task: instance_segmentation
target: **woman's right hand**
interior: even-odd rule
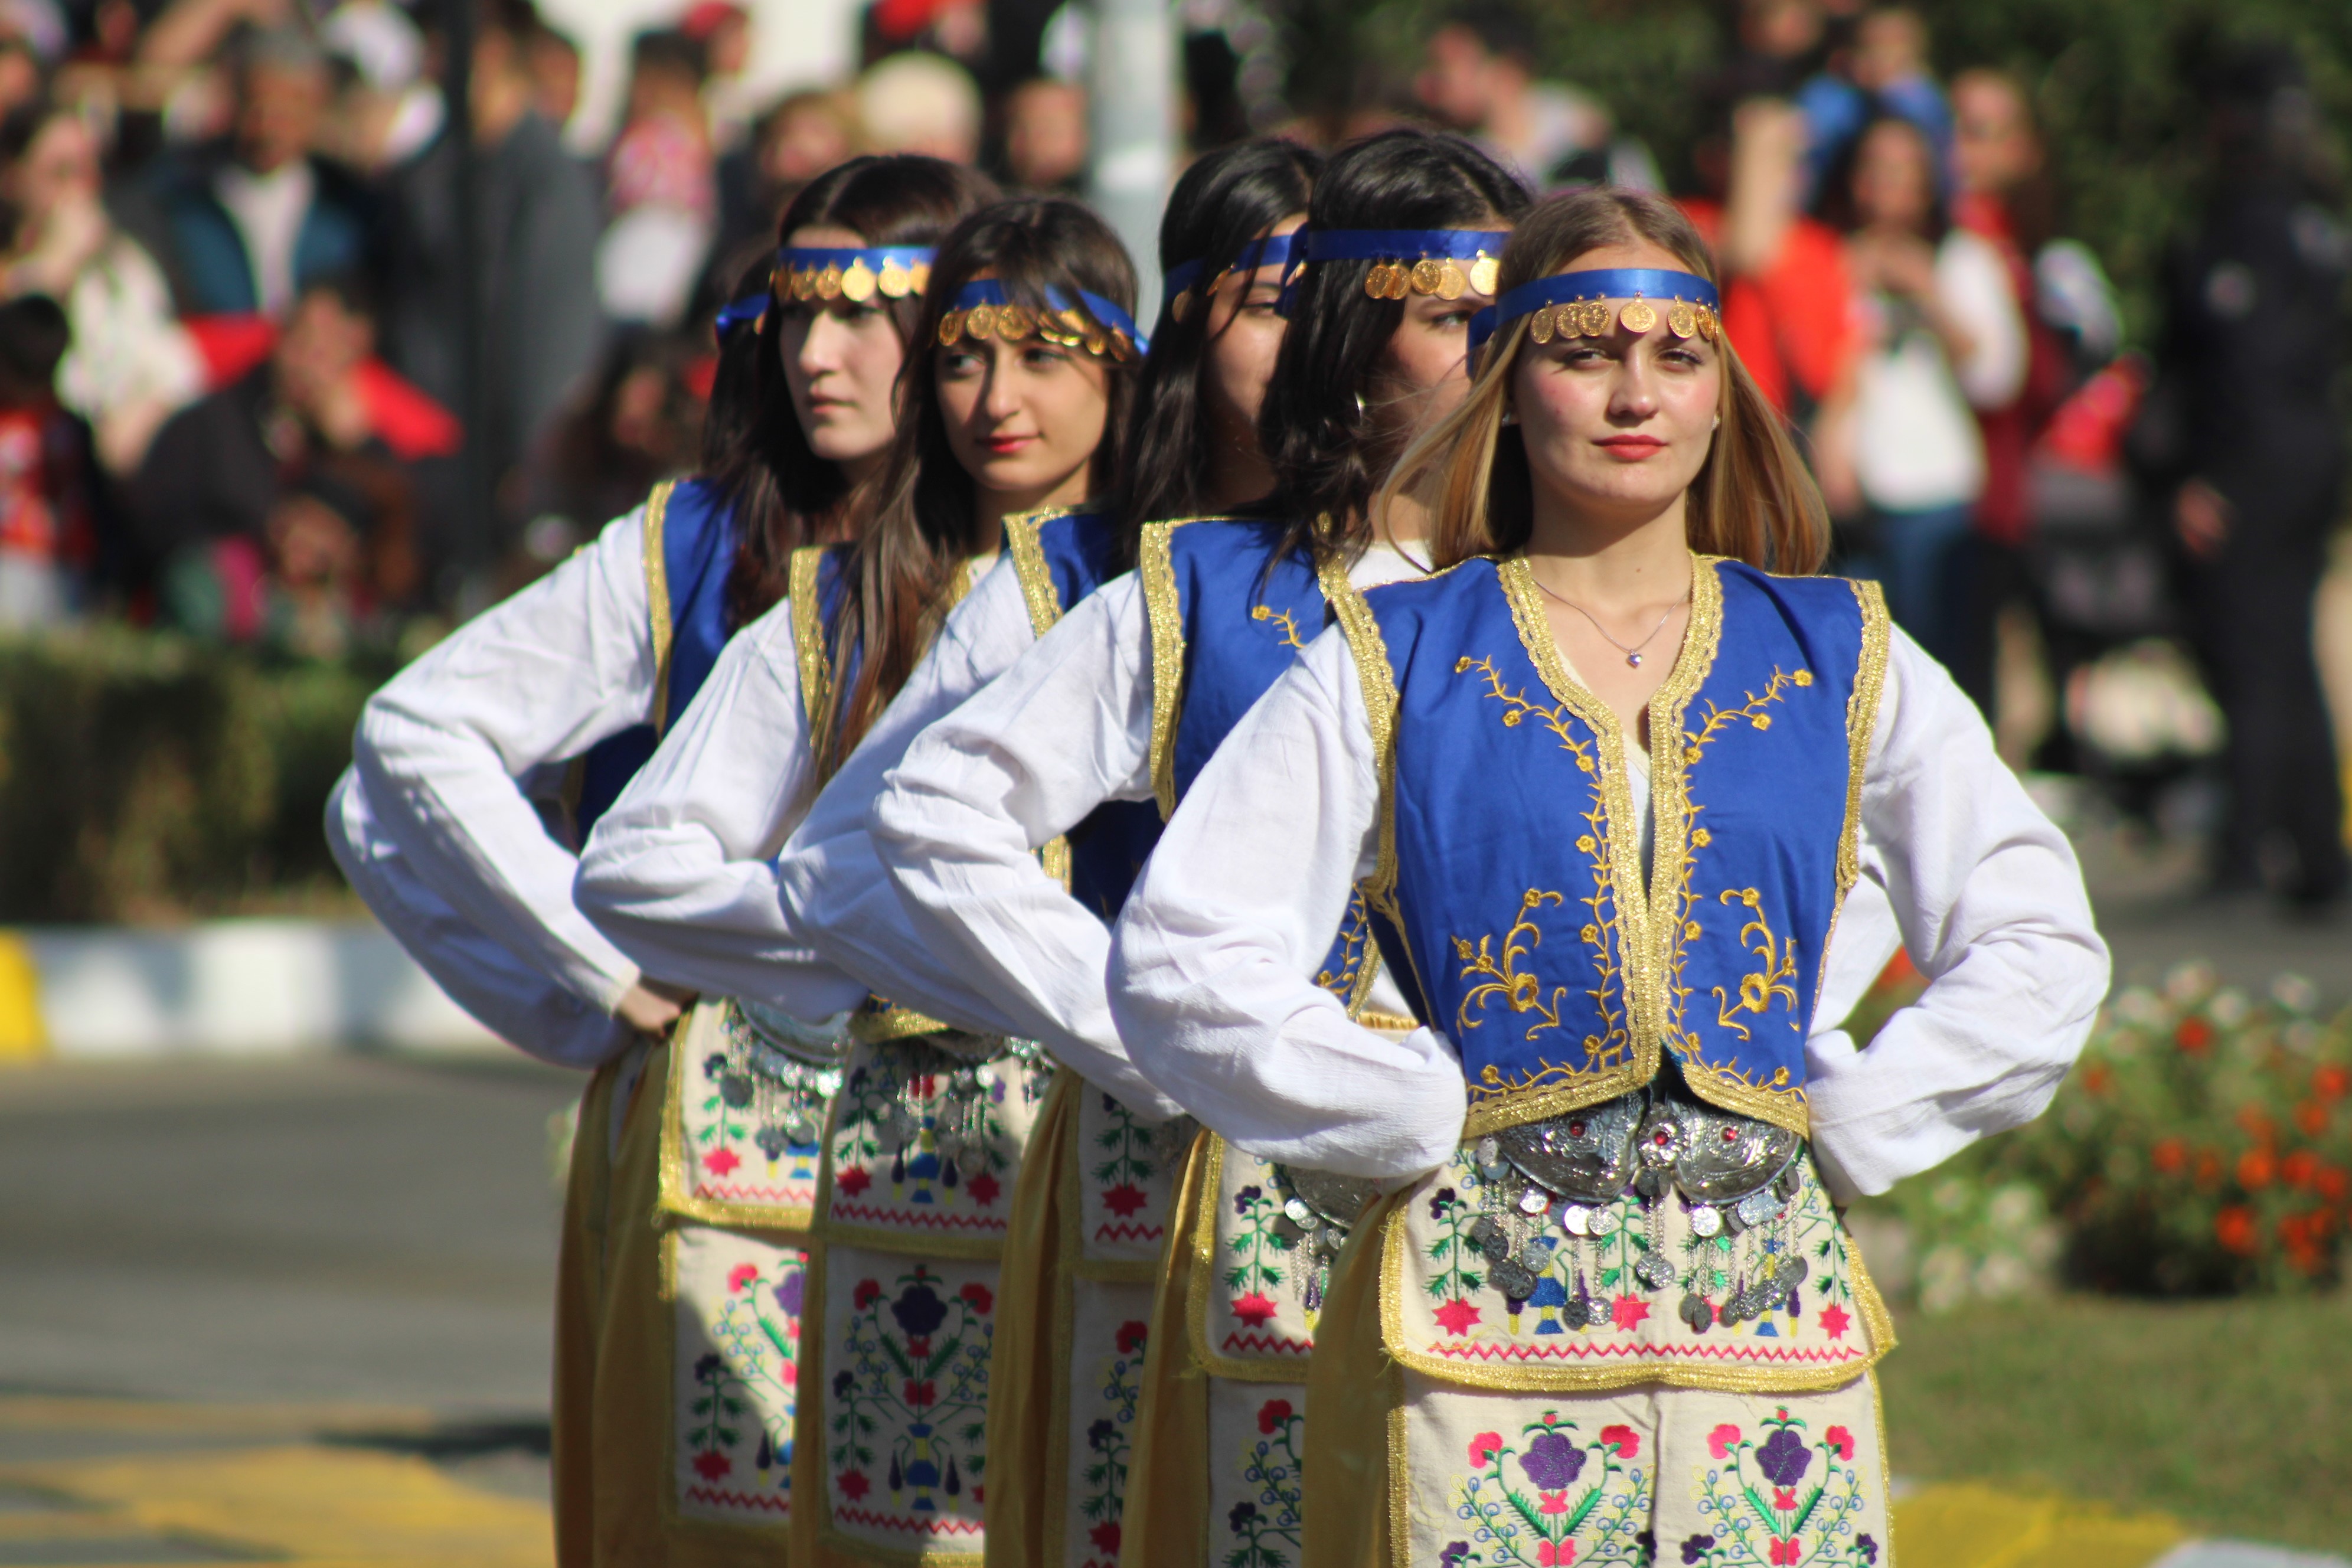
[[[664,1037],[683,1013],[697,1001],[697,993],[643,976],[625,993],[614,1009],[615,1016],[644,1034]]]

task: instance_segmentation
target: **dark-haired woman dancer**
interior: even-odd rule
[[[796,1563],[954,1558],[981,1549],[989,1362],[1006,1187],[1045,1085],[1027,1043],[953,1027],[853,986],[846,995],[793,980],[793,939],[765,862],[826,778],[866,738],[950,608],[997,563],[1000,537],[1022,513],[1061,506],[1103,487],[1134,379],[1133,271],[1114,236],[1082,206],[1027,199],[985,209],[942,240],[899,393],[904,405],[871,530],[856,543],[805,549],[793,557],[789,601],[739,644],[656,758],[616,805],[583,860],[581,902],[625,947],[691,982],[732,992],[736,1026],[675,1068],[667,1173],[705,1200],[744,1180],[786,1181],[814,1162],[811,1121],[828,1132],[810,1201],[820,1240],[795,1237],[773,1258],[688,1259],[683,1233],[675,1252],[678,1290],[698,1277],[722,1315],[699,1357],[680,1352],[675,1422],[691,1436],[741,1391],[730,1331],[748,1342],[768,1321],[801,1341],[795,1428],[761,1442],[767,1484],[789,1467]],[[846,1004],[852,1050],[839,1075],[794,1050],[813,1019]],[[741,1456],[721,1432],[709,1469],[724,1480]]]
[[[672,1421],[671,1347],[719,1326],[674,1327],[658,1273],[655,1155],[668,1100],[659,1035],[675,1023],[685,987],[707,982],[634,962],[594,929],[572,900],[573,851],[703,683],[733,633],[776,601],[797,546],[859,531],[893,428],[890,384],[919,312],[922,276],[939,235],[992,194],[983,180],[933,159],[856,159],[812,183],[783,215],[784,252],[721,320],[723,348],[700,477],[664,487],[550,577],[465,626],[376,694],[360,725],[353,764],[330,808],[329,835],[352,883],[437,980],[487,1025],[543,1059],[596,1069],[582,1106],[567,1203],[558,1310],[554,1465],[559,1557],[565,1563],[711,1561],[744,1538],[710,1521],[777,1530],[781,1468],[763,1494],[750,1461],[768,1428],[790,1441],[790,1344],[743,1333],[728,1342],[740,1381],[725,1392],[742,1418],[723,1424],[745,1462],[732,1490],[709,1484],[717,1426]],[[791,1205],[761,1195],[743,1210],[714,1206],[706,1217],[789,1225]],[[803,959],[791,979],[845,990],[833,972]]]
[[[1808,577],[1827,542],[1811,481],[1718,328],[1710,258],[1684,216],[1655,198],[1597,190],[1557,198],[1527,218],[1505,252],[1495,334],[1468,401],[1406,455],[1391,489],[1429,498],[1435,574],[1355,595],[1202,771],[1126,909],[1109,964],[1114,1009],[1150,1077],[1237,1142],[1272,1157],[1403,1184],[1356,1229],[1332,1280],[1311,1375],[1305,1561],[1315,1568],[1651,1563],[1884,1566],[1891,1560],[1883,1443],[1870,1368],[1893,1341],[1830,1197],[1875,1191],[2042,1107],[2085,1036],[2108,973],[2071,850],[1997,759],[1984,725],[1946,674],[1890,625],[1874,586]],[[1364,1028],[1308,979],[1333,922],[1360,900],[1371,905],[1422,1026],[1400,1042]],[[1931,984],[1860,1054],[1835,1026],[1901,936]]]
[[[1463,395],[1468,318],[1486,299],[1507,226],[1527,201],[1517,183],[1464,141],[1402,132],[1343,149],[1319,180],[1297,250],[1292,321],[1258,422],[1276,487],[1252,516],[1154,521],[1140,528],[1138,570],[1075,612],[1003,679],[917,742],[874,806],[874,841],[939,965],[954,968],[1055,1039],[1116,1042],[1102,984],[1109,907],[1090,910],[1034,868],[1031,847],[1111,811],[1167,811],[1230,725],[1323,624],[1330,584],[1412,575],[1411,522],[1371,504],[1381,472],[1415,431]],[[1198,1568],[1213,1558],[1297,1549],[1297,1441],[1321,1255],[1297,1228],[1275,1232],[1286,1196],[1341,1207],[1309,1173],[1271,1172],[1208,1144],[1182,1165],[1140,1142],[1124,1103],[1073,1082],[1059,1144],[1061,1223],[1080,1238],[1078,1304],[1063,1333],[1082,1357],[1070,1372],[1069,1448],[1043,1507],[1073,1563],[1109,1551]],[[1402,1021],[1402,997],[1380,983],[1359,921],[1335,942],[1323,978],[1354,1007]],[[1118,1316],[1094,1280],[1116,1261],[1159,1289],[1130,1288]],[[1129,1475],[1124,1516],[1092,1510],[1105,1469]],[[1088,1419],[1081,1395],[1117,1385],[1124,1398],[1114,1423]],[[824,945],[837,933],[819,920],[811,937]],[[1129,1239],[1138,1218],[1153,1221],[1150,1237]]]

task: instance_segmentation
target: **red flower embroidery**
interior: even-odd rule
[[[1833,1426],[1828,1429],[1824,1436],[1825,1444],[1833,1451],[1841,1461],[1850,1461],[1854,1458],[1855,1443],[1850,1429]]]
[[[740,1163],[739,1157],[730,1150],[722,1147],[702,1155],[702,1161],[707,1172],[715,1176],[724,1178],[737,1169]]]
[[[1566,1491],[1540,1492],[1541,1501],[1538,1511],[1544,1514],[1561,1514],[1568,1511]]]
[[[959,1291],[960,1298],[968,1303],[974,1311],[984,1317],[992,1310],[993,1300],[992,1292],[982,1282],[972,1281],[964,1285]]]
[[[739,1264],[729,1275],[728,1283],[730,1293],[739,1293],[759,1278],[758,1267],[749,1263]]]
[[[1288,1422],[1293,1414],[1293,1405],[1286,1400],[1277,1398],[1268,1401],[1261,1409],[1258,1415],[1258,1424],[1262,1434],[1271,1436],[1280,1426]]]
[[[1002,1186],[992,1174],[984,1172],[970,1176],[965,1188],[974,1202],[984,1205],[993,1203],[1000,1194]]]
[[[1630,1460],[1639,1456],[1641,1446],[1640,1437],[1629,1426],[1622,1425],[1613,1425],[1602,1427],[1599,1438],[1602,1445],[1612,1447],[1619,1458]]]
[[[1250,1328],[1256,1328],[1270,1321],[1277,1312],[1276,1304],[1269,1298],[1262,1294],[1254,1294],[1235,1299],[1231,1304],[1231,1311]]]
[[[862,1167],[852,1166],[839,1172],[835,1177],[835,1186],[841,1193],[853,1197],[863,1194],[869,1187],[871,1181],[870,1173]]]
[[[843,1473],[836,1479],[836,1486],[843,1495],[852,1501],[861,1500],[870,1489],[870,1482],[861,1472],[854,1469]]]
[[[1850,1325],[1852,1321],[1849,1315],[1836,1304],[1832,1303],[1824,1307],[1818,1319],[1821,1328],[1833,1339],[1840,1339]]]
[[[1470,1461],[1474,1468],[1483,1468],[1502,1447],[1502,1441],[1499,1433],[1489,1432],[1475,1435],[1469,1446]]]
[[[1784,1540],[1775,1538],[1770,1541],[1769,1560],[1773,1568],[1795,1568],[1801,1561],[1800,1541],[1794,1538]]]
[[[1089,1537],[1097,1551],[1108,1556],[1116,1557],[1120,1548],[1120,1523],[1115,1521],[1108,1521],[1093,1526],[1089,1531]]]
[[[1105,1191],[1101,1195],[1104,1206],[1121,1219],[1129,1217],[1146,1205],[1149,1197],[1142,1190],[1130,1184],[1123,1184]]]
[[[936,1386],[933,1381],[910,1379],[904,1380],[902,1394],[906,1404],[911,1408],[918,1409],[926,1408],[936,1402]]]
[[[1650,1310],[1646,1302],[1631,1294],[1620,1294],[1614,1300],[1612,1307],[1612,1321],[1616,1330],[1632,1331],[1645,1320]]]
[[[1456,1298],[1446,1302],[1433,1312],[1434,1318],[1446,1331],[1456,1336],[1466,1334],[1469,1329],[1481,1321],[1481,1311],[1464,1299]]]
[[[881,1289],[877,1280],[868,1279],[860,1281],[854,1289],[854,1309],[862,1311],[880,1297]]]
[[[713,1450],[698,1455],[693,1463],[693,1468],[708,1481],[715,1482],[731,1473],[731,1462],[725,1454]]]
[[[1709,1433],[1707,1443],[1712,1458],[1718,1461],[1726,1459],[1733,1447],[1741,1442],[1741,1430],[1735,1425],[1725,1423],[1717,1426]]]
[[[1794,1487],[1775,1487],[1772,1507],[1782,1511],[1794,1511],[1798,1505]]]
[[[1131,1356],[1146,1343],[1148,1339],[1148,1323],[1139,1321],[1129,1321],[1122,1323],[1116,1335],[1117,1349],[1121,1355]]]
[[[1538,1542],[1538,1562],[1539,1568],[1566,1568],[1574,1562],[1578,1550],[1576,1542],[1572,1539],[1557,1543]]]

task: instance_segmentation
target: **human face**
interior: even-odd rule
[[[797,301],[780,307],[779,350],[794,415],[814,454],[845,467],[856,478],[883,459],[895,432],[897,407],[895,385],[906,353],[894,321],[877,299],[859,305],[842,298],[830,302]],[[839,227],[812,226],[793,231],[786,243],[796,247],[857,247],[866,243],[862,236]]]
[[[1437,28],[1425,45],[1424,62],[1414,81],[1415,92],[1423,106],[1444,124],[1457,130],[1473,130],[1484,124],[1491,109],[1493,58],[1476,34],[1465,26],[1449,26]]]
[[[1855,209],[1864,226],[1917,234],[1925,229],[1934,194],[1927,143],[1916,128],[1901,121],[1882,121],[1866,132],[1854,163],[1853,180]]]
[[[1284,267],[1277,262],[1225,277],[1211,297],[1205,323],[1206,345],[1200,375],[1202,399],[1213,430],[1255,450],[1256,420],[1288,324],[1278,311]],[[1304,213],[1290,216],[1264,232],[1267,238],[1292,234],[1304,225]]]
[[[1108,416],[1108,370],[1103,362],[1076,348],[1065,348],[1034,336],[1014,342],[965,339],[935,353],[933,374],[950,452],[974,480],[984,503],[1004,512],[1085,499],[1090,462],[1104,435]]]
[[[12,200],[30,217],[44,217],[72,197],[95,195],[100,185],[97,151],[88,129],[77,119],[61,114],[48,121],[34,137],[17,164],[9,171],[5,187]]]
[[[1546,345],[1524,342],[1509,384],[1538,508],[1557,507],[1579,521],[1620,531],[1646,522],[1678,504],[1706,460],[1721,401],[1724,372],[1720,353],[1702,336],[1680,339],[1666,328],[1662,309],[1658,324],[1638,336],[1615,324],[1600,338],[1559,337]],[[1644,242],[1601,248],[1575,258],[1562,271],[1635,268],[1688,271],[1688,265],[1662,247]]]
[[[2012,84],[1999,76],[1971,72],[1956,82],[1951,97],[1955,121],[1955,159],[1960,185],[1969,192],[1999,195],[2032,173],[2040,161],[2040,152],[2023,104]]]
[[[247,168],[260,174],[269,174],[308,153],[313,145],[326,102],[328,85],[324,70],[294,65],[260,64],[247,69],[236,115],[236,136],[239,159]]]
[[[1375,367],[1367,398],[1375,441],[1393,452],[1453,412],[1467,395],[1468,324],[1473,314],[1493,302],[1488,296],[1467,290],[1454,301],[1412,293],[1403,303],[1402,318]],[[1492,219],[1483,226],[1505,227]]]

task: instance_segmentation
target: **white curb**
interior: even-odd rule
[[[16,931],[33,958],[49,1055],[65,1059],[131,1058],[175,1055],[258,1056],[328,1052],[357,1047],[435,1051],[504,1051],[507,1047],[447,998],[385,931],[371,922],[258,919],[203,923],[181,931],[148,931],[112,928],[33,927]]]

